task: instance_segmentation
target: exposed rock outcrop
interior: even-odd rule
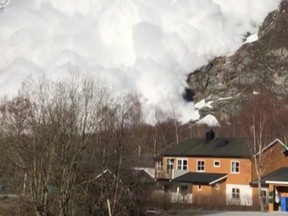
[[[244,43],[234,55],[226,57],[218,57],[211,61],[208,65],[197,70],[191,73],[188,78],[188,82],[195,95],[196,100],[206,99],[214,101],[213,106],[215,108],[212,112],[223,119],[236,112],[241,108],[241,104],[249,98],[264,90],[270,92],[277,97],[280,101],[288,95],[288,0],[283,0],[278,10],[272,12],[268,15],[259,29],[257,41],[250,43]]]

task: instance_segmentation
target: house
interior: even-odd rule
[[[155,179],[150,176],[145,170],[138,170],[133,168],[129,168],[127,169],[121,170],[121,179],[119,179],[120,186],[124,189],[128,191],[130,193],[138,193],[142,191],[151,192],[154,188],[156,184]],[[94,181],[98,183],[101,187],[101,189],[105,189],[114,190],[115,184],[117,177],[113,172],[108,169],[105,169],[105,170],[97,175],[94,179]]]
[[[269,206],[269,211],[288,211],[288,148],[280,139],[276,139],[271,142],[260,152],[253,156],[257,158],[262,151],[262,157],[264,161],[262,172],[261,183],[262,191],[263,198],[267,200],[268,208]],[[257,180],[254,168],[252,175],[254,180],[250,183],[254,190],[257,184]],[[256,190],[254,193],[256,194]]]
[[[140,156],[139,155],[133,156],[129,156],[131,157],[127,158],[127,162],[132,165],[131,168],[131,169],[136,170],[142,170],[146,172],[151,178],[155,179],[155,170],[153,161],[154,155],[152,154],[144,154]]]
[[[263,172],[263,177],[261,180],[261,194],[266,202],[270,201],[269,206],[270,211],[281,209],[285,207],[280,208],[280,201],[277,205],[275,198],[277,194],[282,194],[280,199],[284,200],[284,197],[288,196],[288,167],[287,146],[278,139],[275,140],[262,149],[258,154],[252,155],[251,150],[243,138],[217,138],[212,130],[206,133],[205,138],[199,139],[188,139],[166,150],[159,159],[155,161],[155,173],[156,179],[163,187],[165,192],[170,195],[172,202],[180,202],[193,203],[197,197],[218,197],[222,196],[226,204],[248,205],[249,206],[253,204],[253,197],[256,197],[258,193],[257,180],[255,169],[253,161],[253,157],[257,157],[261,154],[265,160]],[[205,198],[201,201],[205,202]]]

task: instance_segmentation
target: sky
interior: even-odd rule
[[[45,74],[49,79],[56,80],[67,79],[72,73],[80,76],[91,75],[98,82],[104,83],[116,92],[126,91],[132,91],[139,94],[144,108],[147,121],[154,121],[155,110],[163,110],[167,116],[174,115],[183,122],[199,118],[199,112],[195,112],[194,103],[184,101],[183,94],[187,85],[186,80],[187,74],[204,65],[214,57],[233,54],[243,43],[243,35],[247,32],[255,33],[268,13],[278,7],[281,0],[134,0],[12,0],[0,12],[0,95],[15,95],[22,82],[29,76],[37,76]],[[2,3],[8,0],[0,0],[0,7]]]

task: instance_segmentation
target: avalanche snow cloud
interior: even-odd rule
[[[104,81],[116,91],[133,91],[141,94],[145,104],[148,119],[152,116],[155,109],[174,110],[176,114],[183,122],[200,117],[194,112],[194,105],[184,101],[182,95],[185,90],[187,74],[205,63],[214,56],[226,55],[235,51],[242,43],[242,36],[246,31],[255,32],[269,12],[277,8],[281,0],[132,0],[15,0],[11,0],[9,5],[2,9],[0,13],[0,93],[11,95],[18,90],[21,83],[28,75],[37,76],[45,72],[50,79],[65,79],[75,67],[79,73],[88,73],[98,80]],[[0,0],[6,4],[7,0]]]

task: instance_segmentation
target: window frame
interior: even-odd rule
[[[184,190],[184,192],[188,191],[188,187],[189,189],[188,185],[181,185],[180,187],[180,191],[183,192]]]
[[[205,172],[205,160],[197,160],[196,163],[196,171],[199,172]],[[199,162],[203,162],[203,164],[204,165],[199,165]],[[200,170],[199,171],[199,167],[202,167],[203,166],[203,171],[202,169]]]
[[[167,158],[166,161],[166,174],[172,174],[170,173],[174,168],[174,162],[175,162],[174,158]],[[172,163],[167,162],[169,161]]]
[[[182,170],[188,170],[188,159],[184,158],[185,159],[177,159],[177,170]],[[184,161],[186,161],[185,168],[185,169],[184,168]],[[179,163],[180,161],[180,165]]]
[[[163,161],[159,161],[158,160],[157,165],[156,169],[157,167],[157,171],[162,171],[163,169]]]
[[[230,172],[234,174],[239,174],[240,172],[240,161],[236,161],[235,160],[231,161],[231,163]],[[233,167],[234,162],[236,164],[238,164],[238,171],[237,171],[234,170],[234,165]],[[237,170],[237,166],[235,166],[235,169]]]
[[[232,188],[232,199],[235,200],[240,200],[240,188]]]
[[[222,165],[221,164],[220,160],[214,160],[213,163],[213,167],[218,168]],[[214,164],[217,162],[220,164],[218,166]]]
[[[268,202],[268,189],[264,188],[261,188],[261,192],[260,190],[262,201],[263,199],[264,204],[267,204]],[[262,195],[266,194],[265,195],[265,196]]]

